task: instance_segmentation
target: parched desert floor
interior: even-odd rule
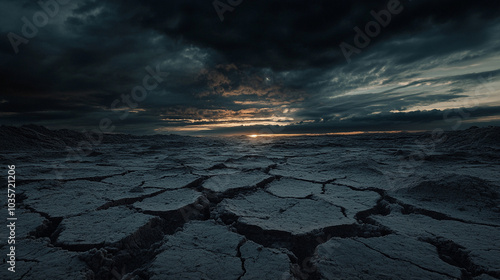
[[[2,165],[16,165],[16,273],[11,273],[3,262],[0,279],[215,279],[463,279],[500,279],[500,148],[498,127],[445,133],[438,139],[428,134],[377,134],[344,136],[199,138],[175,136],[139,136],[107,135],[78,159],[79,134],[62,131],[49,131],[39,127],[2,128],[2,136],[17,140],[3,144],[1,156]],[[8,252],[7,231],[3,225],[0,249],[5,262]]]

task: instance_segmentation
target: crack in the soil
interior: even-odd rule
[[[451,240],[448,240],[442,237],[435,237],[433,238],[421,238],[420,240],[428,243],[436,247],[440,259],[449,264],[453,266],[457,267],[461,269],[462,273],[461,279],[468,280],[487,272],[484,268],[480,266],[475,264],[471,259],[469,255],[465,248]]]
[[[192,182],[188,183],[188,184],[181,187],[176,188],[162,189],[158,191],[153,193],[147,194],[141,196],[124,198],[107,202],[95,209],[98,210],[105,210],[114,207],[126,205],[131,205],[137,202],[144,200],[144,199],[153,197],[157,196],[166,192],[173,191],[185,188],[193,188],[197,186],[201,182],[201,178],[199,178]],[[144,185],[144,180],[143,182],[141,185]]]
[[[443,272],[433,270],[423,267],[408,260],[401,259],[396,257],[393,257],[383,252],[378,250],[359,240],[355,239],[353,239],[353,240],[362,244],[366,247],[372,250],[381,254],[385,257],[393,260],[405,262],[415,266],[421,269],[429,272],[436,273],[441,275],[451,277],[449,278],[459,279],[454,276]]]
[[[384,190],[372,187],[360,189],[349,185],[344,184],[334,183],[336,185],[348,187],[356,191],[373,191],[379,193],[383,200],[387,201],[389,203],[398,205],[403,208],[403,214],[420,214],[431,218],[437,220],[448,220],[455,221],[467,224],[485,226],[500,228],[500,225],[499,225],[469,221],[458,218],[452,217],[446,214],[422,208],[417,207],[403,202],[394,197],[391,196]]]
[[[36,238],[41,238],[48,237],[50,240],[50,244],[54,245],[60,233],[58,229],[59,224],[62,222],[63,218],[61,217],[52,217],[48,214],[43,212],[38,211],[31,207],[27,205],[23,205],[25,209],[38,214],[45,218],[41,225],[40,225],[33,231],[28,234]]]
[[[453,217],[443,213],[435,211],[422,208],[409,204],[403,202],[397,199],[386,194],[384,198],[391,203],[398,205],[402,207],[402,214],[406,215],[411,214],[418,214],[426,216],[435,220],[446,220],[459,222],[472,225],[476,225],[500,228],[500,225],[491,224],[487,223],[484,223],[469,221],[458,218]]]
[[[243,246],[246,242],[248,240],[244,239],[238,244],[237,249],[237,256],[240,260],[241,261],[241,265],[243,272],[237,279],[238,280],[240,280],[246,273],[245,262],[245,258],[242,257],[241,250],[241,246]]]
[[[27,274],[31,272],[32,268],[31,266],[28,271],[27,271],[22,275],[21,276],[19,279],[20,280],[24,279],[24,278]]]

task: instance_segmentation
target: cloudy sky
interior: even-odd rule
[[[291,133],[324,133],[350,131],[428,130],[438,128],[449,130],[500,124],[500,3],[496,1],[369,0],[357,1],[198,0],[155,1],[151,0],[44,0],[39,1],[0,0],[0,26],[2,37],[0,41],[0,123],[8,125],[37,124],[53,128],[96,129],[103,123],[112,124],[116,132],[143,134],[159,133],[204,134]]]

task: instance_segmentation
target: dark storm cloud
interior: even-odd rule
[[[219,50],[229,61],[249,64],[259,67],[270,67],[274,69],[295,69],[299,67],[312,67],[327,66],[331,63],[344,60],[336,48],[342,41],[351,42],[354,35],[353,27],[358,26],[363,27],[368,22],[373,20],[370,10],[378,11],[386,8],[388,1],[317,1],[311,2],[294,0],[290,1],[244,1],[231,12],[225,12],[225,21],[221,23],[210,5],[211,1],[192,1],[167,2],[151,1],[142,1],[141,9],[135,17],[142,26],[153,28],[170,36],[181,36],[194,44]],[[461,44],[471,45],[471,41],[482,38],[479,27],[483,27],[487,20],[498,15],[498,4],[492,1],[419,1],[401,1],[401,4],[409,13],[393,16],[392,21],[382,35],[389,37],[402,33],[411,35],[417,32],[434,28],[456,35],[460,35],[458,44],[450,44],[434,50],[445,52],[454,45],[459,48]],[[128,0],[125,5],[134,5],[135,1]],[[463,36],[463,31],[467,32],[467,36]]]
[[[391,16],[391,21],[360,53],[353,54],[348,64],[339,46],[343,41],[354,46],[355,26],[363,29],[367,23],[374,20],[371,11],[380,12],[390,1],[243,1],[231,11],[226,11],[222,22],[213,5],[214,1],[194,1],[112,0],[106,1],[74,0],[60,6],[60,11],[26,44],[20,43],[17,56],[7,36],[10,31],[22,36],[23,16],[32,21],[34,14],[42,8],[34,1],[0,0],[3,10],[8,12],[0,21],[0,30],[5,39],[0,41],[0,82],[2,86],[0,105],[2,123],[11,124],[34,122],[41,124],[74,127],[90,127],[98,125],[100,118],[111,117],[122,132],[143,132],[187,126],[199,127],[256,122],[290,125],[290,130],[307,130],[307,126],[328,130],[339,128],[347,129],[355,123],[369,122],[382,128],[389,122],[398,122],[389,115],[402,119],[406,115],[431,122],[423,112],[435,110],[442,113],[450,107],[450,103],[468,98],[485,78],[490,89],[497,85],[499,69],[487,64],[498,58],[499,4],[494,1],[400,1],[403,12]],[[154,91],[134,107],[112,110],[112,103],[130,94],[133,88],[143,83],[147,66],[169,73]],[[483,108],[497,104],[488,97],[476,95]],[[130,111],[126,119],[118,119],[124,111]],[[468,65],[476,65],[474,69],[465,71]],[[232,130],[221,126],[213,130]]]

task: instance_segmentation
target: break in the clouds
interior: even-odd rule
[[[395,1],[194,1],[111,0],[105,1],[75,0],[48,0],[34,1],[0,0],[1,10],[0,70],[1,74],[0,119],[2,124],[16,125],[34,123],[56,128],[92,129],[99,126],[102,120],[110,121],[120,132],[145,133],[227,134],[257,132],[267,128],[282,133],[319,133],[366,130],[425,130],[439,127],[446,130],[473,125],[500,124],[500,5],[495,1]]]

